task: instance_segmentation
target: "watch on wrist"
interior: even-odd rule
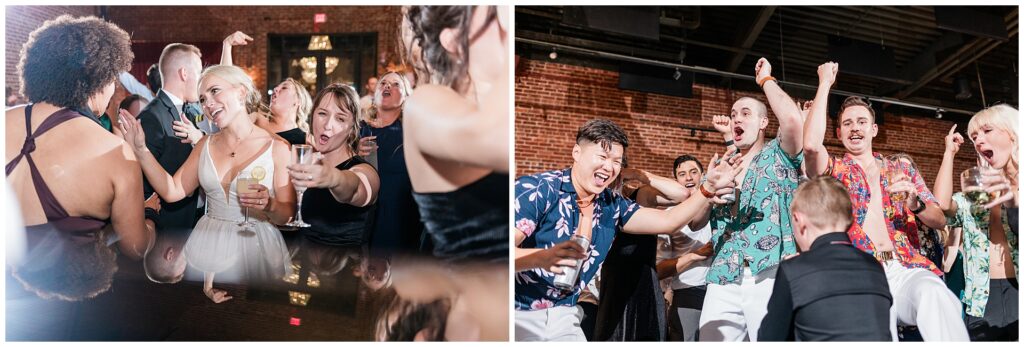
[[[922,201],[918,200],[918,207],[915,209],[911,210],[912,213],[916,215],[922,212],[926,209],[926,204]]]

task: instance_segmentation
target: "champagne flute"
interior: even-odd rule
[[[296,144],[292,146],[292,164],[308,165],[313,163],[314,159],[314,154],[312,146],[304,144]],[[298,195],[298,203],[295,220],[288,223],[286,225],[299,228],[310,227],[310,225],[302,220],[302,213],[301,215],[303,196],[306,189],[307,188],[294,185],[294,187]]]
[[[370,139],[365,142],[368,146],[372,146],[373,149],[371,151],[364,159],[372,166],[376,169],[378,169],[378,149],[377,144],[375,139]]]
[[[253,193],[256,191],[249,187],[252,184],[257,184],[260,182],[252,177],[250,172],[241,172],[235,181],[236,187],[236,193],[237,195]],[[249,221],[248,216],[248,207],[244,207],[244,221],[236,224],[244,228],[239,232],[243,233],[249,229],[247,228],[254,226],[253,222]]]

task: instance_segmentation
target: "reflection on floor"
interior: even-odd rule
[[[233,298],[217,305],[203,294],[202,274],[189,266],[182,281],[175,284],[159,284],[148,280],[141,263],[120,256],[111,289],[94,298],[77,302],[42,299],[24,289],[6,268],[6,340],[11,341],[371,341],[377,339],[475,340],[508,341],[509,296],[507,262],[486,262],[455,265],[415,255],[381,255],[356,247],[343,247],[320,244],[299,234],[285,232],[285,238],[291,257],[292,274],[260,283],[228,284],[219,276],[214,282],[214,288],[225,290]]]
[[[202,293],[201,274],[196,281],[185,280],[175,284],[156,284],[147,279],[140,263],[121,258],[110,290],[89,301],[71,302],[43,300],[28,292],[6,270],[6,340],[11,341],[147,341],[158,340],[213,341],[236,340],[275,341],[285,340],[336,341],[373,340],[372,321],[376,313],[365,285],[354,275],[352,261],[325,277],[309,271],[309,259],[301,249],[293,260],[293,268],[298,268],[297,275],[272,284],[235,285],[218,283],[214,286],[226,290],[235,298],[216,305]]]

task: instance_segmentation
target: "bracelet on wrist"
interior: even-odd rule
[[[915,209],[911,210],[912,213],[916,215],[921,213],[922,212],[926,209],[926,204],[922,201],[918,200],[918,207]]]
[[[700,184],[699,189],[701,193],[704,197],[710,199],[712,198],[716,195],[706,189],[705,184]]]
[[[764,84],[768,82],[767,81],[778,81],[772,76],[767,76],[757,81],[758,85],[763,89],[764,88]]]

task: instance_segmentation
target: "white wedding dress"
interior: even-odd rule
[[[243,219],[244,208],[239,205],[236,186],[236,177],[232,178],[228,191],[224,191],[208,148],[208,140],[203,147],[198,166],[199,174],[199,182],[206,195],[207,210],[205,214],[198,222],[185,244],[184,251],[188,264],[200,271],[215,273],[217,282],[235,282],[248,283],[280,279],[291,272],[289,255],[282,235],[276,227],[262,218],[262,213],[249,209],[249,220],[255,224],[248,228],[252,232],[242,232],[243,227],[238,225]],[[273,196],[274,163],[271,154],[271,145],[239,173],[247,178],[254,167],[262,166],[267,174],[259,183],[269,188],[269,194]]]

